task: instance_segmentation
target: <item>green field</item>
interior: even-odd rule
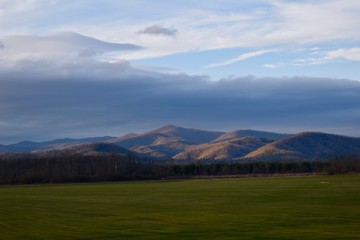
[[[278,177],[165,181],[50,185],[0,186],[0,239],[169,239],[360,239],[360,175],[338,176]]]

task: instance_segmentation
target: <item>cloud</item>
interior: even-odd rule
[[[325,58],[328,59],[343,59],[351,61],[360,61],[360,48],[352,48],[346,49],[342,48],[337,50],[327,52]]]
[[[122,43],[113,43],[107,42],[70,32],[59,32],[51,35],[42,37],[36,36],[11,36],[3,38],[1,42],[3,47],[1,50],[0,61],[0,73],[2,77],[6,77],[14,78],[21,77],[24,72],[27,72],[30,76],[34,74],[39,78],[47,78],[51,76],[58,78],[61,76],[69,76],[76,73],[77,75],[84,74],[84,77],[90,77],[83,66],[91,66],[98,70],[96,74],[93,72],[96,76],[104,73],[106,66],[108,66],[101,63],[111,61],[118,63],[111,66],[118,66],[120,70],[126,67],[128,61],[113,59],[111,54],[116,54],[139,50],[143,48],[134,44]]]
[[[175,36],[178,31],[177,29],[169,28],[162,27],[157,25],[155,25],[147,27],[143,30],[139,31],[139,33],[145,34],[158,35],[162,35]]]
[[[332,63],[337,62],[342,60],[351,61],[360,61],[360,48],[353,47],[355,48],[343,48],[334,50],[326,51],[319,51],[319,48],[314,48],[310,49],[310,53],[307,53],[305,57],[297,58],[289,62],[282,62],[263,64],[262,66],[266,68],[273,69],[286,66],[298,66],[302,67],[303,66],[316,65]],[[310,55],[312,57],[306,57]]]
[[[272,69],[276,69],[278,67],[277,64],[263,64],[262,66],[266,68]]]
[[[177,73],[160,73],[134,67],[126,62],[81,61],[64,66],[53,62],[43,62],[29,61],[20,68],[1,73],[0,86],[0,130],[2,143],[19,141],[24,139],[43,140],[64,137],[80,137],[106,135],[116,136],[128,132],[146,130],[169,123],[192,127],[226,130],[241,128],[247,128],[288,132],[307,130],[319,130],[359,136],[360,106],[360,82],[337,79],[323,79],[303,77],[295,78],[256,78],[251,76],[211,81],[205,76],[193,76]]]
[[[344,40],[348,41],[355,40],[359,40],[360,35],[355,30],[359,25],[353,21],[358,18],[357,14],[359,7],[355,0],[332,0],[328,1],[318,1],[314,2],[306,1],[299,1],[295,3],[291,1],[270,1],[275,11],[274,17],[267,25],[271,25],[275,28],[263,37],[268,40],[272,39],[277,41],[281,39],[295,42],[299,44],[315,44],[320,42],[324,42]],[[327,19],[327,21],[323,21],[323,19]]]
[[[216,63],[205,66],[205,68],[214,68],[219,67],[236,63],[236,62],[241,61],[258,56],[268,53],[273,52],[275,51],[273,50],[266,49],[262,49],[257,51],[245,53],[235,58],[230,59],[219,63]]]
[[[360,41],[359,27],[360,17],[357,13],[359,9],[359,4],[352,0],[311,1],[259,1],[256,5],[248,1],[240,3],[229,2],[228,11],[213,11],[205,6],[201,8],[192,8],[188,11],[184,11],[171,17],[168,16],[152,22],[156,25],[165,22],[170,25],[175,25],[182,30],[177,35],[176,39],[169,39],[157,42],[149,38],[134,38],[136,43],[149,47],[145,51],[128,54],[129,59],[156,57],[190,51],[204,51],[216,49],[235,48],[263,49],[278,48],[290,49],[305,46],[320,45],[330,43],[346,44],[348,42],[355,42]],[[218,3],[220,8],[224,4]]]
[[[130,42],[147,48],[142,51],[128,52],[120,57],[129,60],[163,56],[192,51],[204,51],[216,49],[234,48],[265,49],[286,46],[294,47],[335,43],[345,47],[346,43],[360,41],[359,24],[360,20],[358,0],[300,1],[272,0],[248,1],[228,1],[224,2],[202,1],[195,3],[190,1],[172,2],[160,1],[140,10],[138,6],[144,5],[147,1],[137,0],[131,3],[107,0],[106,4],[97,0],[85,4],[81,1],[60,0],[46,1],[28,1],[14,0],[0,2],[2,10],[0,26],[2,34],[44,34],[57,30],[78,32],[95,38],[99,38],[112,42]],[[154,38],[154,33],[163,36],[172,36],[176,34],[176,38],[165,37]],[[180,31],[162,26],[165,22],[167,26],[176,26]],[[150,34],[139,34],[139,29]],[[22,18],[13,18],[20,15]]]
[[[323,64],[327,63],[341,60],[352,61],[360,61],[360,48],[340,48],[342,49],[338,49],[324,52],[320,54],[320,57],[301,58],[299,59],[294,60],[294,63],[299,64],[304,64],[302,65],[309,64],[313,65],[318,64]]]
[[[133,44],[113,43],[102,41],[71,32],[60,32],[51,35],[42,37],[34,36],[9,36],[2,39],[2,55],[0,59],[6,59],[7,62],[24,60],[29,59],[49,59],[53,60],[56,59],[80,57],[92,57],[99,56],[105,53],[131,51],[142,49],[142,47]]]
[[[43,37],[23,36],[2,38],[3,47],[0,59],[0,130],[2,134],[0,141],[4,143],[25,140],[43,140],[61,137],[82,137],[100,135],[120,135],[127,132],[140,131],[170,123],[187,126],[224,130],[240,128],[249,128],[290,132],[305,130],[321,130],[354,135],[360,135],[358,124],[360,120],[360,83],[355,81],[334,79],[298,78],[263,78],[245,77],[212,81],[206,76],[193,76],[177,72],[171,69],[132,65],[127,60],[105,59],[106,55],[115,52],[135,51],[141,47],[133,45],[106,42],[72,33],[61,33]],[[257,56],[272,51],[265,49],[247,53],[225,62],[227,64]],[[334,55],[343,57],[348,51],[339,51]]]

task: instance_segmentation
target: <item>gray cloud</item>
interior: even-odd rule
[[[112,59],[113,64],[109,64],[101,55],[106,55],[107,59],[114,52],[133,51],[142,49],[141,46],[125,43],[113,43],[101,41],[97,39],[70,32],[60,32],[45,37],[31,36],[14,36],[6,37],[0,42],[4,47],[0,56],[0,80],[21,80],[25,79],[34,80],[73,79],[98,79],[117,78],[120,74],[124,75],[129,63],[125,60],[118,60]]]
[[[139,33],[146,34],[158,35],[162,35],[175,36],[179,30],[171,28],[167,28],[160,26],[157,25],[147,26],[144,30],[139,31]]]
[[[307,130],[318,130],[356,136],[360,136],[360,82],[351,80],[310,78],[306,77],[290,78],[256,78],[251,76],[213,81],[203,76],[191,76],[184,74],[164,74],[134,68],[126,62],[110,63],[101,63],[92,61],[72,63],[59,69],[51,63],[28,62],[16,71],[0,72],[0,130],[1,134],[0,142],[5,143],[27,139],[36,140],[43,140],[61,137],[80,137],[106,135],[116,136],[127,132],[140,131],[170,123],[186,126],[223,130],[246,128],[287,132]]]
[[[125,43],[112,43],[103,41],[76,33],[72,32],[58,32],[51,35],[42,37],[36,36],[9,36],[4,38],[3,41],[7,46],[24,51],[59,51],[68,50],[89,49],[93,49],[103,51],[116,51],[137,50],[142,48],[136,45]]]
[[[3,51],[0,57],[0,62],[4,62],[8,65],[14,65],[19,66],[24,62],[45,61],[65,63],[73,61],[74,59],[83,58],[95,58],[107,53],[130,51],[140,50],[143,47],[127,43],[114,43],[102,41],[94,38],[88,37],[72,32],[60,32],[47,36],[12,36],[4,37],[1,42],[0,47],[3,46]]]

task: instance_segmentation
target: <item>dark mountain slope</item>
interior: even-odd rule
[[[43,150],[33,151],[32,154],[35,154],[43,156],[47,156],[68,155],[76,155],[87,156],[106,155],[110,154],[121,155],[128,155],[133,153],[129,150],[125,148],[120,147],[116,145],[108,143],[85,143],[83,144],[74,146],[59,150]]]

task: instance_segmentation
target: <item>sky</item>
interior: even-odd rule
[[[98,0],[0,0],[0,143],[6,144],[24,140],[41,141],[67,137],[77,138],[108,135],[117,136],[130,132],[141,132],[167,124],[227,131],[237,129],[253,129],[291,133],[306,131],[321,131],[360,137],[360,26],[360,4],[358,0],[254,0],[193,1],[137,0],[130,1]]]

